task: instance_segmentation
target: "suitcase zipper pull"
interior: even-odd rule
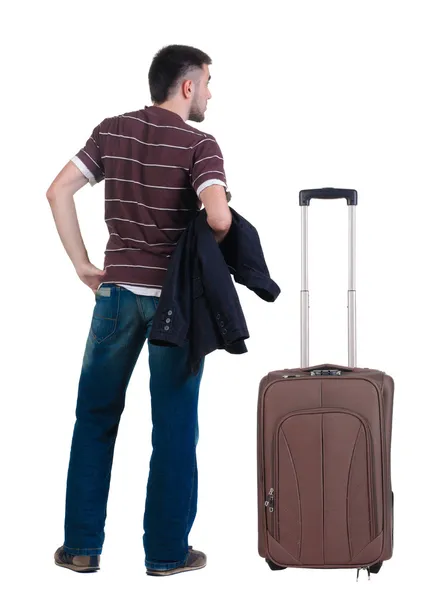
[[[274,508],[273,504],[274,498],[274,489],[272,488],[270,488],[269,495],[268,493],[267,499],[265,502],[265,506],[268,507],[270,512],[273,512]]]

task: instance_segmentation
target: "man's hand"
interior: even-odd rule
[[[106,270],[101,270],[94,266],[92,263],[88,262],[83,264],[76,269],[77,274],[83,283],[90,287],[95,294],[101,282],[101,279],[106,275]]]

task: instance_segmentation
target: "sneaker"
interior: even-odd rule
[[[56,550],[54,555],[55,563],[56,565],[70,569],[77,572],[93,572],[99,570],[100,555],[87,556],[70,554],[65,551],[63,545]]]
[[[193,550],[192,546],[189,546],[189,550],[185,564],[181,566],[165,570],[151,569],[147,568],[146,573],[152,576],[166,576],[184,572],[194,570],[200,569],[206,566],[207,556],[202,552],[197,550]]]

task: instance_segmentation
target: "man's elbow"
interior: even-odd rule
[[[51,185],[46,192],[46,197],[49,202],[50,202],[54,199],[56,195],[56,191],[53,185]]]
[[[61,190],[61,180],[56,177],[51,183],[48,188],[46,192],[46,196],[47,200],[51,202],[52,201],[56,199],[60,194]]]
[[[228,217],[217,219],[212,219],[206,218],[209,225],[215,232],[220,233],[224,233],[228,232],[231,226],[232,222],[232,217],[231,212]]]
[[[212,214],[208,215],[207,219],[210,227],[216,231],[221,233],[226,232],[230,229],[232,222],[232,213],[229,207],[224,203],[223,210],[219,210],[216,214]]]

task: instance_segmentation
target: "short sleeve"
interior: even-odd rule
[[[195,145],[193,149],[193,153],[191,171],[191,184],[199,199],[200,193],[207,187],[214,184],[223,185],[226,189],[226,195],[230,200],[230,194],[227,190],[227,182],[224,167],[224,162],[221,150],[214,137],[210,135],[206,135],[206,137]]]
[[[101,124],[98,124],[93,130],[85,145],[71,160],[79,169],[88,180],[91,186],[93,186],[104,179],[104,169],[100,149],[99,137]]]

